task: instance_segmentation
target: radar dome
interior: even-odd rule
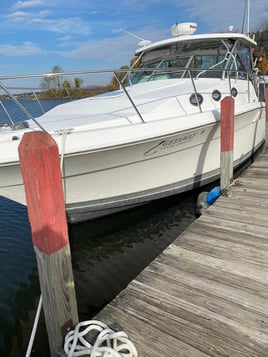
[[[189,35],[193,34],[196,30],[197,28],[197,24],[195,23],[177,23],[171,27],[171,32],[172,36],[177,37],[183,35]]]

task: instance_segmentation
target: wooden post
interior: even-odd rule
[[[267,149],[268,147],[268,88],[265,88],[265,98],[266,114],[266,133],[265,142],[266,140],[265,145]]]
[[[56,143],[48,133],[44,132],[33,132],[31,133],[25,133],[19,146],[19,155],[25,190],[28,213],[31,226],[32,238],[37,260],[40,285],[43,301],[43,306],[50,348],[50,353],[52,357],[57,356],[63,345],[63,340],[68,330],[74,327],[78,320],[77,306],[75,292],[67,225],[63,190],[58,148]]]
[[[221,102],[221,143],[220,166],[220,183],[221,189],[223,189],[230,185],[233,180],[233,157],[234,135],[234,99],[230,96],[224,98]]]

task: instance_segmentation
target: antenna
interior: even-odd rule
[[[121,28],[120,27],[120,31],[126,32],[125,33],[130,35],[131,36],[140,40],[144,41],[146,40],[136,35]]]
[[[138,44],[141,46],[143,46],[151,44],[151,41],[149,40],[145,40],[145,39],[140,37],[136,35],[121,28],[120,27],[120,31],[122,31],[131,36],[140,40],[140,42]]]
[[[243,15],[242,27],[241,32],[243,35],[244,31],[245,18],[247,5],[247,0],[245,0],[245,3]]]
[[[242,29],[241,33],[244,33],[244,29],[246,13],[247,13],[247,34],[249,37],[250,31],[250,0],[245,0],[244,12],[243,17]]]
[[[247,6],[248,14],[247,12],[248,18],[247,17],[248,30],[248,37],[250,33],[250,0],[247,0]]]

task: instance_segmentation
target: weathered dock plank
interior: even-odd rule
[[[235,182],[231,189],[231,197],[220,197],[213,206],[187,229],[107,306],[96,317],[109,324],[117,322],[121,325],[137,348],[140,357],[221,356],[261,357],[268,356],[268,191],[268,153],[264,152]]]

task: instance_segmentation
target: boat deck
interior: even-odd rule
[[[156,259],[113,301],[95,317],[108,324],[118,323],[137,348],[139,357],[220,356],[268,356],[268,220],[267,216],[268,208],[268,153],[264,152],[232,186],[231,197],[221,197]]]

